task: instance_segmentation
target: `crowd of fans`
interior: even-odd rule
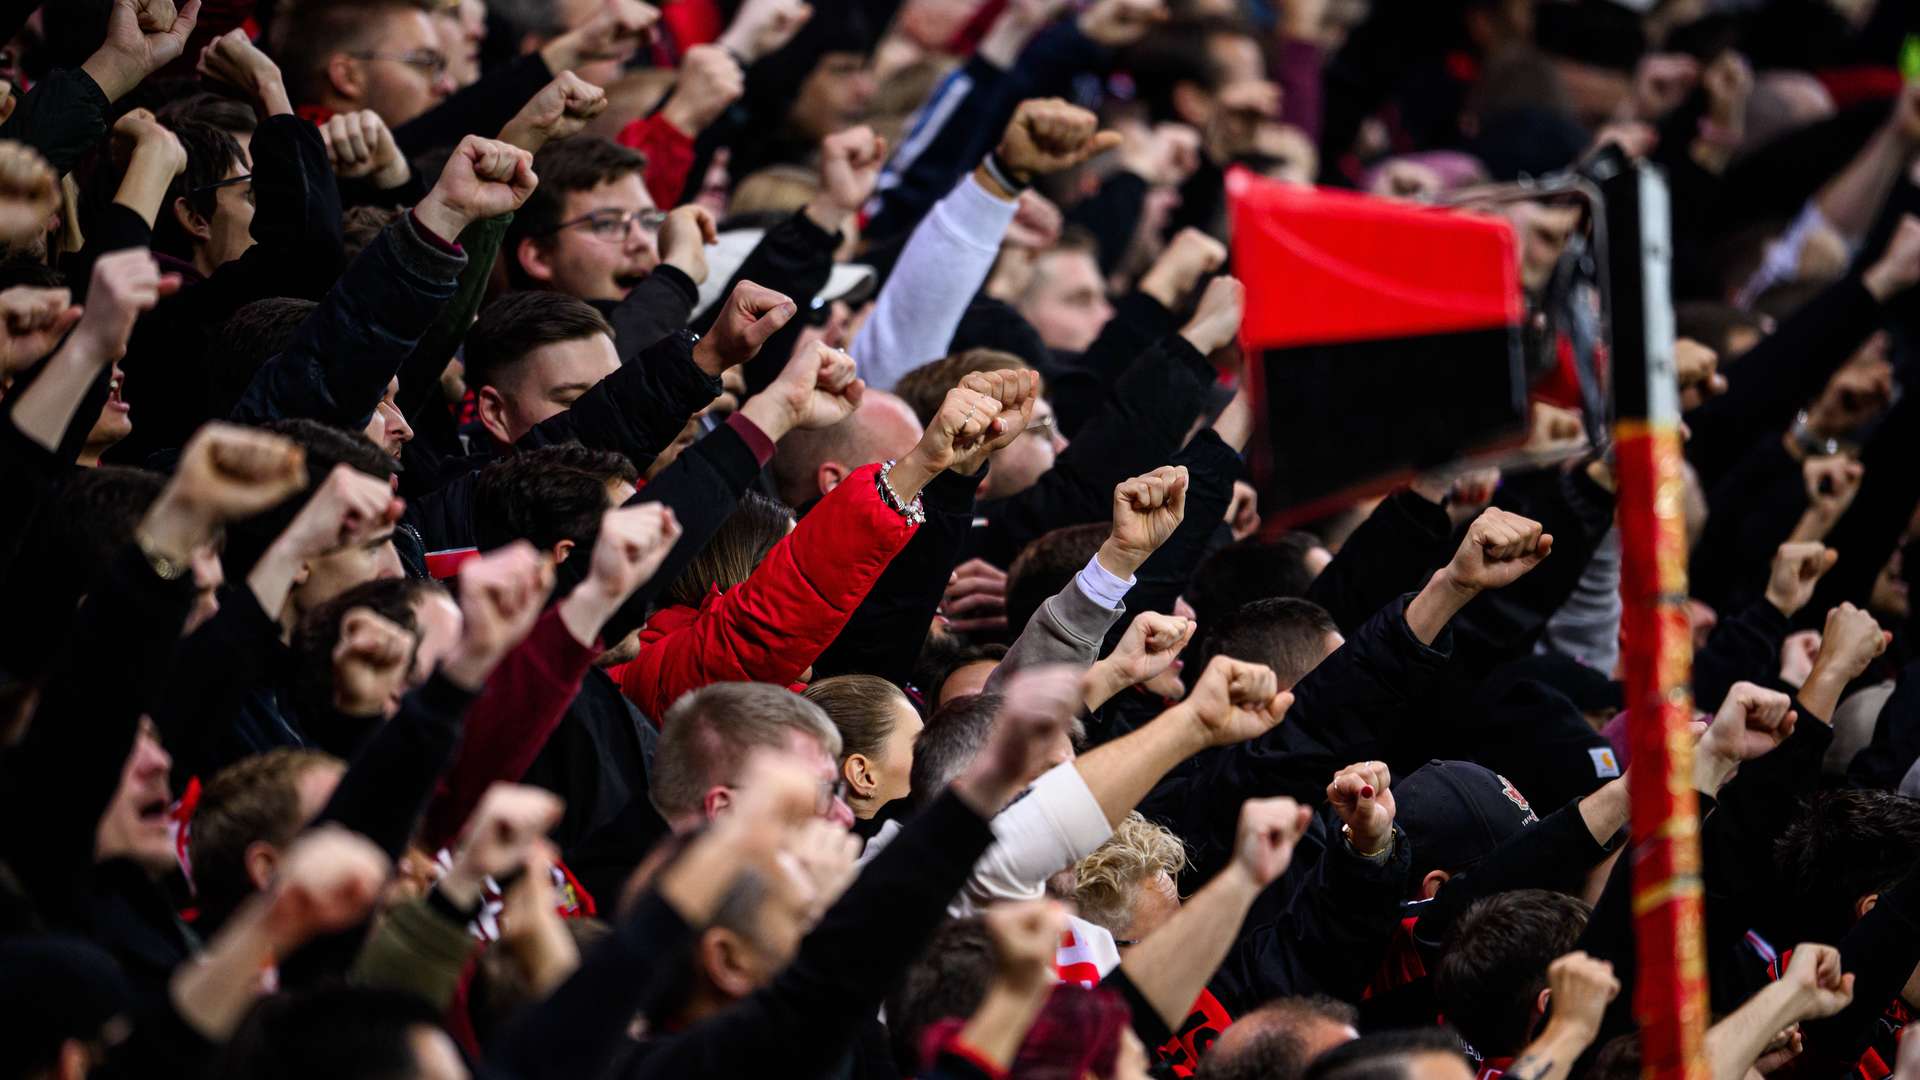
[[[1906,389],[1920,336],[1920,6],[1895,0],[569,0],[0,0],[0,809],[0,1072],[3,1076],[1061,1078],[1625,1080],[1642,1064],[1636,962],[1613,449],[1581,401],[1573,345],[1547,298],[1565,265],[1593,253],[1591,207],[1523,185],[1607,154],[1657,165],[1669,186],[1674,367],[1688,432],[1684,491],[1693,647],[1691,760],[1702,861],[1705,954],[1673,957],[1711,988],[1702,1074],[1920,1079],[1920,1039],[1901,1047],[1920,987],[1920,670],[1905,568],[1920,564],[1920,395]],[[1239,331],[1257,266],[1229,263],[1227,180],[1233,170],[1508,218],[1535,341],[1529,446],[1500,472],[1450,467],[1292,530],[1264,524],[1245,457],[1261,423]],[[1316,401],[1325,456],[1274,468],[1326,469],[1369,400]]]

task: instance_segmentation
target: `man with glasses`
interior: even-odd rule
[[[541,185],[512,224],[505,245],[510,278],[517,286],[550,289],[591,302],[617,302],[625,299],[642,281],[659,271],[686,306],[673,325],[683,324],[690,314],[698,286],[707,274],[701,234],[678,229],[664,232],[669,216],[657,208],[644,182],[644,157],[598,136],[578,136],[544,146],[534,161]]]
[[[455,89],[434,17],[415,0],[349,0],[345,2],[306,6],[295,16],[281,44],[280,54],[291,91],[302,115],[321,123],[335,113],[365,110],[377,112],[390,128],[397,128],[433,108]]]

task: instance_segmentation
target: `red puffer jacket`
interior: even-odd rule
[[[877,464],[858,469],[817,504],[742,583],[726,591],[711,590],[698,609],[680,605],[655,612],[641,632],[639,654],[616,673],[624,693],[658,726],[671,705],[683,694],[718,681],[755,681],[783,685],[794,684],[838,635],[889,563],[907,543],[916,528],[883,502],[876,489]]]

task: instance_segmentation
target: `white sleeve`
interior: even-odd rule
[[[1048,878],[1078,861],[1109,839],[1113,831],[1100,805],[1072,762],[1060,764],[1042,776],[1028,793],[994,818],[991,824],[997,840],[977,862],[953,909],[956,915],[969,914],[991,902],[1041,898]]]
[[[875,308],[854,341],[851,352],[867,385],[890,391],[903,375],[924,364],[945,356],[962,316],[990,273],[1003,238],[1016,213],[1018,203],[1002,201],[982,188],[970,173],[917,225],[880,293]]]

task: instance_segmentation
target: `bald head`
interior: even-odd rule
[[[780,441],[772,464],[779,495],[788,505],[797,508],[833,489],[849,474],[864,465],[904,456],[919,441],[924,429],[910,407],[902,399],[890,393],[868,389],[855,413],[840,423],[818,431],[795,430]]]
[[[1199,1080],[1299,1080],[1309,1063],[1330,1049],[1356,1038],[1355,1010],[1344,1003],[1329,999],[1296,997],[1277,1000],[1237,1019],[1205,1052],[1196,1075]]]

